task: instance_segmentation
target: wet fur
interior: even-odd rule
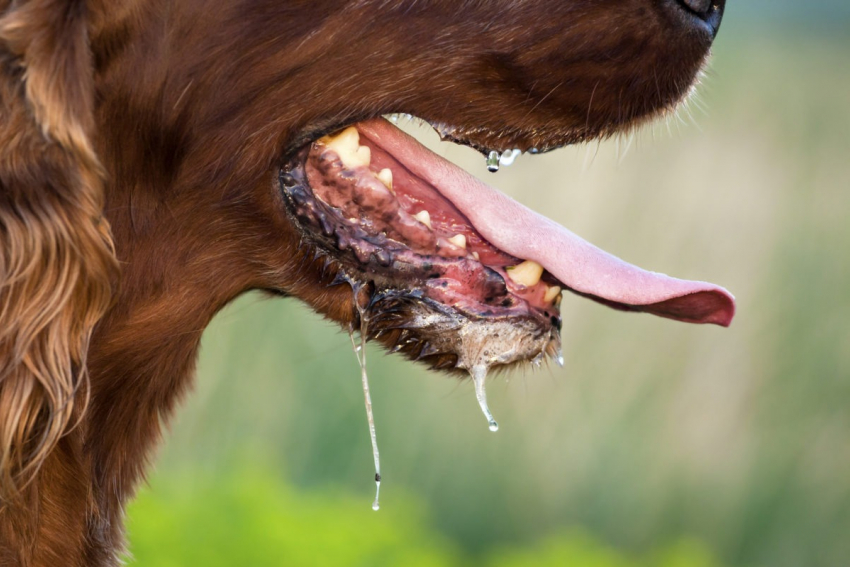
[[[285,157],[313,136],[352,121],[388,112],[403,112],[455,126],[453,136],[478,148],[547,148],[619,132],[672,107],[686,94],[706,56],[709,39],[682,31],[659,0],[290,0],[110,0],[0,0],[0,566],[115,566],[123,545],[122,509],[137,488],[165,423],[191,380],[201,333],[217,311],[237,296],[253,288],[297,297],[345,326],[356,315],[346,286],[328,287],[335,274],[299,245],[299,236],[287,220],[276,185],[277,170]],[[400,338],[391,332],[381,340],[390,346]]]

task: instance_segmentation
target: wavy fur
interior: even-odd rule
[[[91,331],[110,303],[116,264],[108,225],[102,217],[103,200],[102,171],[88,138],[92,127],[93,82],[83,3],[42,0],[21,5],[0,19],[0,41],[3,45],[0,120],[0,285],[0,500],[7,502],[18,495],[71,424],[76,411],[80,416],[87,396],[86,360]]]

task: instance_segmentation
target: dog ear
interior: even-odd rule
[[[103,172],[92,144],[94,124],[94,76],[83,0],[23,0],[11,3],[0,19],[0,502],[13,498],[33,477],[53,447],[82,414],[87,396],[86,354],[92,329],[110,305],[117,268],[109,227],[103,217]]]

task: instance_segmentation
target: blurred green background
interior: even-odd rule
[[[372,512],[372,461],[357,365],[347,336],[294,301],[245,296],[219,315],[205,334],[195,391],[175,419],[150,481],[127,511],[132,566],[320,565],[662,567],[850,566],[850,33],[850,11],[844,1],[815,3],[731,0],[708,75],[694,100],[676,116],[628,138],[521,159],[495,176],[487,174],[479,154],[443,144],[438,151],[601,246],[639,265],[679,276],[718,282],[736,293],[740,311],[731,329],[690,326],[648,316],[617,313],[572,295],[563,300],[565,365],[492,380],[487,391],[502,430],[490,434],[478,409],[471,384],[433,374],[371,348],[369,368],[384,478],[381,511]],[[433,144],[433,133],[417,130]]]

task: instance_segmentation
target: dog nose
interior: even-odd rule
[[[712,2],[711,0],[682,0],[683,4],[692,11],[700,15],[707,13],[711,6]]]
[[[722,19],[725,6],[726,0],[675,0],[679,7],[688,13],[692,20],[702,20],[695,22],[703,26],[707,26],[712,35],[716,35]]]

